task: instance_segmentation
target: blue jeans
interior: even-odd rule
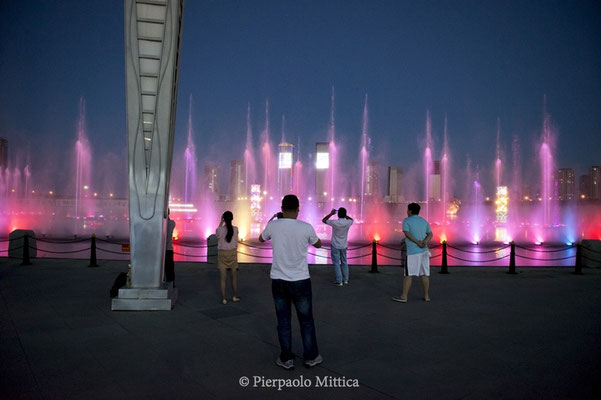
[[[341,283],[349,280],[349,270],[347,262],[347,249],[339,249],[332,246],[331,251],[331,258],[333,263],[335,274],[335,278],[337,283]]]
[[[272,279],[272,291],[278,323],[277,328],[279,341],[281,348],[280,359],[284,362],[294,358],[292,351],[291,312],[291,304],[294,304],[299,322],[304,351],[303,356],[305,360],[311,360],[316,358],[319,354],[316,338],[315,326],[312,311],[312,298],[311,281],[308,279],[297,281],[288,281],[276,279]]]

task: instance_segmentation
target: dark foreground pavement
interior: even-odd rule
[[[432,274],[430,304],[421,300],[421,287],[415,281],[407,304],[390,301],[399,291],[402,270],[396,267],[380,267],[381,274],[368,274],[368,267],[351,267],[351,284],[336,288],[330,267],[311,266],[318,342],[325,362],[316,368],[306,369],[298,357],[294,371],[285,371],[273,364],[279,350],[267,265],[241,265],[239,277],[241,302],[221,305],[218,290],[218,274],[213,265],[177,263],[176,280],[181,296],[171,312],[110,312],[109,290],[118,272],[125,271],[127,263],[103,261],[99,268],[87,268],[85,260],[34,260],[33,266],[23,266],[0,258],[0,399],[238,399],[261,398],[292,399],[488,399],[601,398],[601,271],[586,269],[584,276],[573,276],[568,269],[526,269],[516,276],[495,268],[451,268],[451,275]],[[293,326],[294,352],[303,355],[297,323]],[[280,383],[303,387],[266,387]],[[353,384],[356,379],[359,388],[332,387]]]

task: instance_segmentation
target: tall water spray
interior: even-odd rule
[[[497,118],[497,125],[496,146],[495,171],[495,183],[496,187],[502,186],[502,153],[500,141],[501,126],[500,122],[500,118]]]
[[[553,188],[553,175],[554,167],[552,149],[552,136],[550,115],[546,111],[546,96],[544,102],[545,104],[543,114],[543,122],[542,143],[540,149],[541,181],[542,222],[544,227],[548,227],[553,224],[552,217],[552,205],[554,193]]]
[[[192,116],[192,101],[193,103],[192,95],[190,95],[187,138],[187,145],[184,156],[185,158],[184,203],[192,203],[195,199],[196,195],[197,177],[197,164],[195,146],[193,137]]]
[[[426,146],[424,156],[425,187],[425,195],[426,201],[425,218],[428,219],[430,214],[431,193],[430,182],[431,175],[433,171],[432,148],[432,140],[431,123],[430,112],[431,111],[427,110],[426,123]]]
[[[269,100],[266,100],[265,107],[265,128],[263,135],[261,149],[261,155],[263,163],[263,177],[262,188],[264,196],[266,196],[265,200],[265,204],[268,204],[275,199],[274,197],[277,180],[275,176],[277,169],[277,165],[271,143],[270,136],[269,104]]]
[[[365,202],[366,177],[368,161],[369,154],[368,153],[368,97],[366,93],[363,114],[362,135],[360,155],[361,159],[361,182],[360,205],[360,219],[363,223],[364,220]]]
[[[329,169],[329,184],[328,191],[330,198],[335,199],[337,194],[338,194],[336,190],[337,184],[336,179],[339,179],[336,175],[337,169],[337,150],[335,140],[335,91],[334,86],[332,86],[331,95],[331,100],[330,119],[328,131],[329,141],[330,164]],[[335,207],[333,203],[331,207]]]
[[[305,181],[303,173],[304,173],[303,169],[303,165],[300,157],[301,153],[300,149],[301,149],[300,139],[299,137],[298,142],[296,149],[296,160],[294,164],[293,175],[293,193],[297,195],[299,198],[303,199],[305,195],[306,190],[304,186],[304,181]]]
[[[448,129],[448,123],[446,114],[445,113],[444,127],[443,152],[441,162],[441,175],[442,180],[441,189],[441,202],[443,227],[444,225],[446,228],[447,218],[447,211],[449,204],[450,189],[449,174],[449,169],[450,165],[449,156]]]
[[[75,219],[86,217],[94,214],[89,199],[91,191],[91,150],[86,131],[85,116],[86,111],[85,106],[85,100],[81,97],[79,108],[79,117],[77,125],[77,138],[75,146],[75,187],[74,210],[74,215]]]
[[[246,144],[244,152],[245,176],[245,194],[247,197],[250,193],[250,185],[257,183],[256,167],[253,149],[252,131],[251,118],[251,108],[249,103],[247,108],[246,125]]]

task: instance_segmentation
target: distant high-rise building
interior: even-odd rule
[[[589,169],[590,185],[589,190],[591,199],[597,200],[601,199],[601,166],[593,166]]]
[[[429,178],[429,196],[428,200],[431,201],[431,200],[436,201],[441,201],[441,161],[434,161],[434,166],[433,171]]]
[[[235,200],[247,196],[245,188],[246,188],[245,175],[245,166],[243,160],[232,160],[230,167],[230,193],[232,200]]]
[[[204,167],[204,185],[202,189],[203,192],[211,195],[215,199],[219,199],[219,166],[216,164],[206,164]]]
[[[368,161],[366,173],[365,190],[365,196],[370,196],[376,199],[380,197],[379,174],[379,165],[377,161]]]
[[[330,194],[328,192],[328,180],[330,164],[329,142],[316,142],[315,161],[315,176],[316,180],[315,187],[315,194],[318,202],[325,202],[327,198]]]
[[[579,179],[579,194],[581,199],[588,199],[590,196],[590,176],[588,175],[581,175]]]
[[[293,164],[294,162],[293,157],[294,147],[292,143],[283,142],[278,145],[279,150],[278,161],[278,185],[279,193],[282,195],[290,194],[292,191]]]
[[[8,140],[0,137],[0,169],[4,169],[8,167]]]
[[[569,201],[573,200],[576,196],[575,187],[575,171],[571,168],[560,168],[557,173],[558,191],[558,200],[563,201]]]
[[[388,166],[388,182],[387,201],[391,203],[397,203],[403,201],[402,190],[402,177],[403,171],[401,167],[395,166]]]

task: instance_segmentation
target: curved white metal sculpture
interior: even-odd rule
[[[178,75],[184,0],[125,0],[126,85],[129,185],[130,246],[132,273],[132,287],[119,290],[119,297],[113,300],[112,310],[146,310],[171,309],[177,296],[177,291],[162,283],[165,246],[165,233],[176,114]]]

